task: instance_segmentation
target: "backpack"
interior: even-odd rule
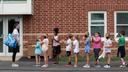
[[[12,34],[8,34],[7,38],[4,40],[4,44],[10,48],[16,48],[17,44],[17,42],[14,38]]]

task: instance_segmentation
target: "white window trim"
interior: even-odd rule
[[[128,13],[128,11],[115,11],[114,14],[114,36],[117,40],[119,38],[117,37],[116,36],[117,31],[116,33],[117,30],[117,27],[115,26],[120,26],[120,24],[117,24],[117,13]],[[128,26],[128,25],[124,24],[121,25],[126,26]],[[127,38],[128,40],[128,37],[126,37]]]
[[[91,34],[91,27],[89,26],[104,26],[104,37],[107,32],[107,12],[105,11],[89,11],[88,14],[88,29],[90,36]],[[104,13],[104,25],[99,25],[101,24],[95,25],[91,25],[91,20],[92,22],[91,17],[91,13]]]

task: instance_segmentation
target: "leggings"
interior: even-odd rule
[[[95,60],[97,61],[99,56],[100,50],[102,49],[98,48],[95,48],[94,51]]]
[[[12,59],[12,62],[15,62],[17,52],[19,52],[19,46],[15,47],[17,48],[13,48],[12,52],[13,51]]]

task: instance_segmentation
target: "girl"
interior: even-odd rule
[[[40,41],[42,40],[38,39],[37,38],[35,49],[35,58],[36,66],[40,66],[40,56],[42,51],[41,46],[41,42]]]
[[[86,60],[86,64],[82,67],[86,68],[90,68],[90,56],[89,58],[91,45],[90,42],[91,44],[91,39],[89,37],[89,33],[86,33],[84,37],[85,43],[85,48]]]
[[[121,67],[126,67],[126,63],[124,59],[125,55],[125,47],[126,43],[124,35],[126,34],[124,33],[126,32],[122,31],[121,30],[120,35],[118,42],[118,47],[119,45],[117,54],[118,58],[120,54],[121,64],[120,68]]]
[[[71,65],[71,60],[72,48],[72,39],[71,41],[72,35],[70,34],[67,35],[66,48],[66,56],[68,56],[68,64],[66,65]]]
[[[107,58],[107,63],[106,61],[107,64],[103,67],[106,68],[110,68],[111,66],[110,67],[111,56],[111,52],[112,42],[110,38],[110,34],[108,32],[106,35],[106,38],[104,42],[104,46],[105,50],[104,49],[105,53],[105,54]]]
[[[54,28],[54,34],[52,42],[53,44],[53,57],[55,61],[54,64],[59,64],[59,54],[61,53],[61,49],[59,37],[58,32],[59,34],[59,29],[58,28]]]
[[[42,47],[44,58],[44,62],[45,64],[41,67],[48,67],[48,49],[49,41],[47,37],[49,35],[44,35],[43,38],[44,38],[42,42],[42,44],[43,42]]]
[[[101,33],[97,32],[95,33],[95,37],[92,37],[93,46],[94,50],[95,62],[96,67],[100,67],[99,62],[99,58],[98,60],[99,55],[102,45],[100,34]]]
[[[73,43],[74,52],[75,56],[75,60],[74,67],[77,67],[78,63],[78,59],[79,49],[79,45],[78,36],[74,36],[73,39],[74,40]]]
[[[12,59],[12,67],[19,67],[18,63],[17,65],[15,61],[17,52],[19,52],[20,44],[20,42],[19,31],[18,31],[20,27],[19,24],[19,22],[16,22],[14,26],[14,28],[12,34],[16,40],[17,41],[17,45],[16,48],[11,48],[13,49],[12,52],[13,52]]]

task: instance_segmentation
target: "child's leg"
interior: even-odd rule
[[[37,66],[38,63],[38,55],[35,56],[35,62]]]
[[[121,60],[123,65],[127,64],[126,63],[124,59],[126,53],[125,52],[125,48],[126,47],[122,46],[120,51],[121,55]]]
[[[111,53],[107,53],[107,64],[110,65],[111,59]]]
[[[121,58],[122,65],[125,65],[125,61],[124,58]]]
[[[68,60],[68,64],[71,64],[71,51],[67,51],[66,54],[67,52]]]
[[[48,59],[47,52],[45,52],[44,55],[44,59],[45,65],[48,65]]]
[[[38,64],[40,64],[41,59],[39,54],[38,59]]]
[[[68,64],[71,64],[71,56],[69,56],[68,59]]]
[[[78,54],[76,52],[75,57],[75,65],[78,65]]]
[[[98,60],[100,49],[94,49],[95,61],[96,66],[98,63],[99,65],[99,58]]]
[[[86,64],[90,65],[88,64],[90,64],[90,60],[89,53],[86,53]]]

